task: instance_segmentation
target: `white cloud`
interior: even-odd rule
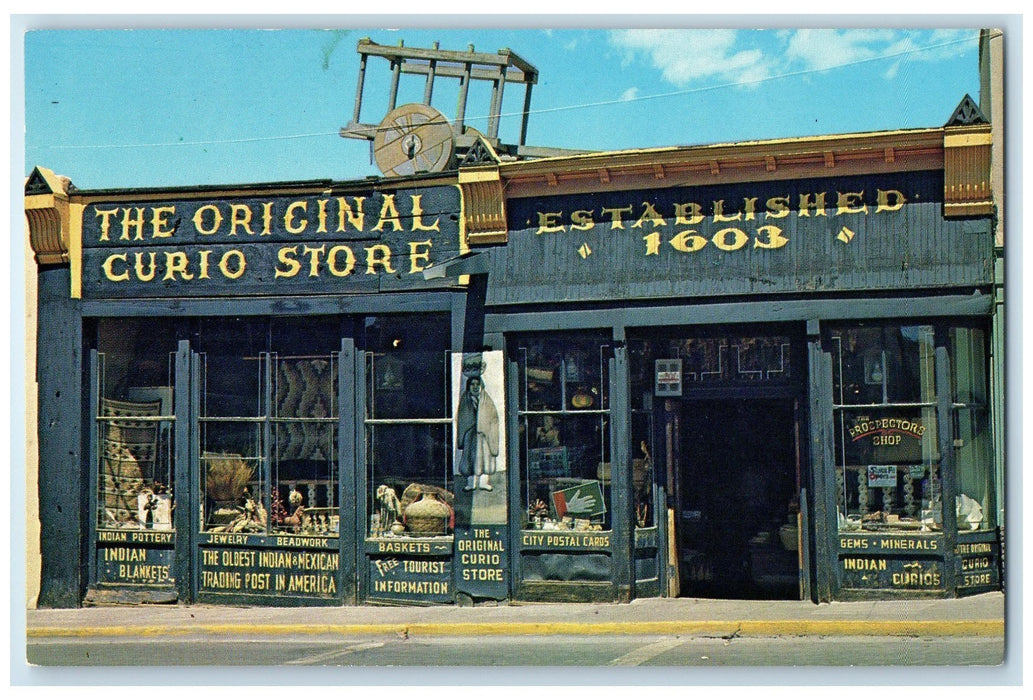
[[[638,95],[639,89],[636,87],[631,87],[626,90],[622,93],[620,97],[620,101],[630,101],[635,99]]]
[[[736,46],[740,32],[733,30],[619,30],[611,33],[611,41],[631,54],[644,53],[655,67],[661,70],[665,80],[675,85],[684,86],[707,79],[740,82],[745,75],[764,77],[767,72],[762,62],[763,54],[755,49],[740,48]]]
[[[875,28],[871,29],[806,29],[769,31],[718,29],[710,30],[623,30],[610,32],[610,42],[624,51],[626,62],[642,56],[662,74],[663,79],[674,86],[683,87],[734,83],[748,85],[782,74],[825,70],[849,64],[897,56],[884,70],[883,75],[888,80],[896,76],[905,52],[909,61],[935,61],[969,50],[975,45],[977,30],[911,30]]]

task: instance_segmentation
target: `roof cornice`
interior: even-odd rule
[[[710,184],[934,169],[943,168],[945,128],[931,128],[692,146],[593,153],[500,164],[499,169],[508,197],[514,197],[580,192]]]

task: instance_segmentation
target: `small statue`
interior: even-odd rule
[[[397,520],[401,510],[401,505],[398,496],[394,489],[384,484],[377,487],[376,494],[379,507],[380,523],[382,528],[388,529]]]

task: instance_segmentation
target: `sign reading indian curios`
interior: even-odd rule
[[[141,296],[239,295],[302,292],[378,291],[384,287],[426,286],[421,273],[433,264],[456,256],[460,253],[459,194],[455,187],[432,187],[355,195],[314,194],[282,196],[90,203],[82,211],[82,292],[84,297]]]

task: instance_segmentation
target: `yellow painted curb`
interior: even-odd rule
[[[38,627],[26,630],[28,638],[117,637],[129,636],[142,637],[173,635],[275,635],[302,634],[438,636],[625,635],[767,636],[1004,636],[1004,621],[998,620],[914,621],[872,620],[743,620],[739,621],[677,621],[585,623],[569,622],[428,623],[360,624],[224,624],[64,627]]]

